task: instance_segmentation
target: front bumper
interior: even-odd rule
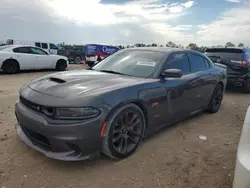
[[[101,129],[102,121],[100,117],[98,117],[92,120],[77,122],[70,121],[59,122],[55,120],[51,120],[43,114],[34,111],[30,109],[25,106],[20,102],[18,102],[15,107],[15,112],[18,122],[16,126],[17,133],[23,142],[34,149],[42,153],[46,156],[55,159],[67,161],[72,161],[83,160],[91,158],[99,155],[101,150],[102,141],[99,135]]]
[[[236,162],[235,169],[234,180],[233,184],[233,188],[249,188],[250,186],[250,107],[249,105],[247,112],[243,126],[240,141],[238,147]]]

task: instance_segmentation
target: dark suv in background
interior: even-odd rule
[[[217,63],[222,64],[227,66],[227,81],[228,85],[232,85],[238,87],[242,87],[246,93],[250,93],[250,49],[248,48],[209,48],[205,50],[205,55],[211,59],[214,63]]]

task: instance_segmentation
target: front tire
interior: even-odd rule
[[[214,113],[218,112],[219,108],[220,108],[223,97],[223,86],[220,84],[218,84],[215,88],[214,90],[208,106],[207,112],[210,113]]]
[[[18,62],[17,62],[14,60],[6,60],[8,61],[4,62],[3,67],[3,71],[8,74],[14,74],[18,72],[19,72],[19,66]]]
[[[141,141],[144,135],[145,125],[145,120],[144,115],[141,109],[137,106],[133,104],[129,104],[124,106],[123,106],[118,109],[112,114],[108,120],[108,123],[106,127],[103,139],[103,147],[102,152],[106,155],[114,159],[122,159],[127,157],[134,153]]]
[[[59,60],[56,65],[56,70],[59,71],[65,71],[66,67],[67,69],[67,64],[65,60]]]

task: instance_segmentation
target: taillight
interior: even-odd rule
[[[248,65],[249,63],[250,65],[250,60],[245,60],[241,61],[231,60],[232,63],[235,63],[240,65],[240,67],[242,67],[246,68]]]
[[[240,65],[242,67],[247,67],[248,65],[249,63],[250,65],[250,61],[248,60],[244,60],[246,61],[242,61]]]

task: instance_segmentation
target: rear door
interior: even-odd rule
[[[30,52],[30,51],[29,47],[18,47],[13,49],[14,55],[15,59],[16,58],[20,65],[20,69],[33,69],[34,67],[33,65],[34,59],[33,55]]]
[[[213,92],[213,90],[215,83],[213,80],[213,78],[212,74],[213,74],[210,63],[202,56],[196,53],[191,52],[187,52],[189,59],[191,63],[191,70],[192,74],[196,75],[196,89],[195,98],[196,102],[192,105],[197,105],[197,109],[203,108],[207,106],[208,102],[210,99],[209,97],[212,90]]]

